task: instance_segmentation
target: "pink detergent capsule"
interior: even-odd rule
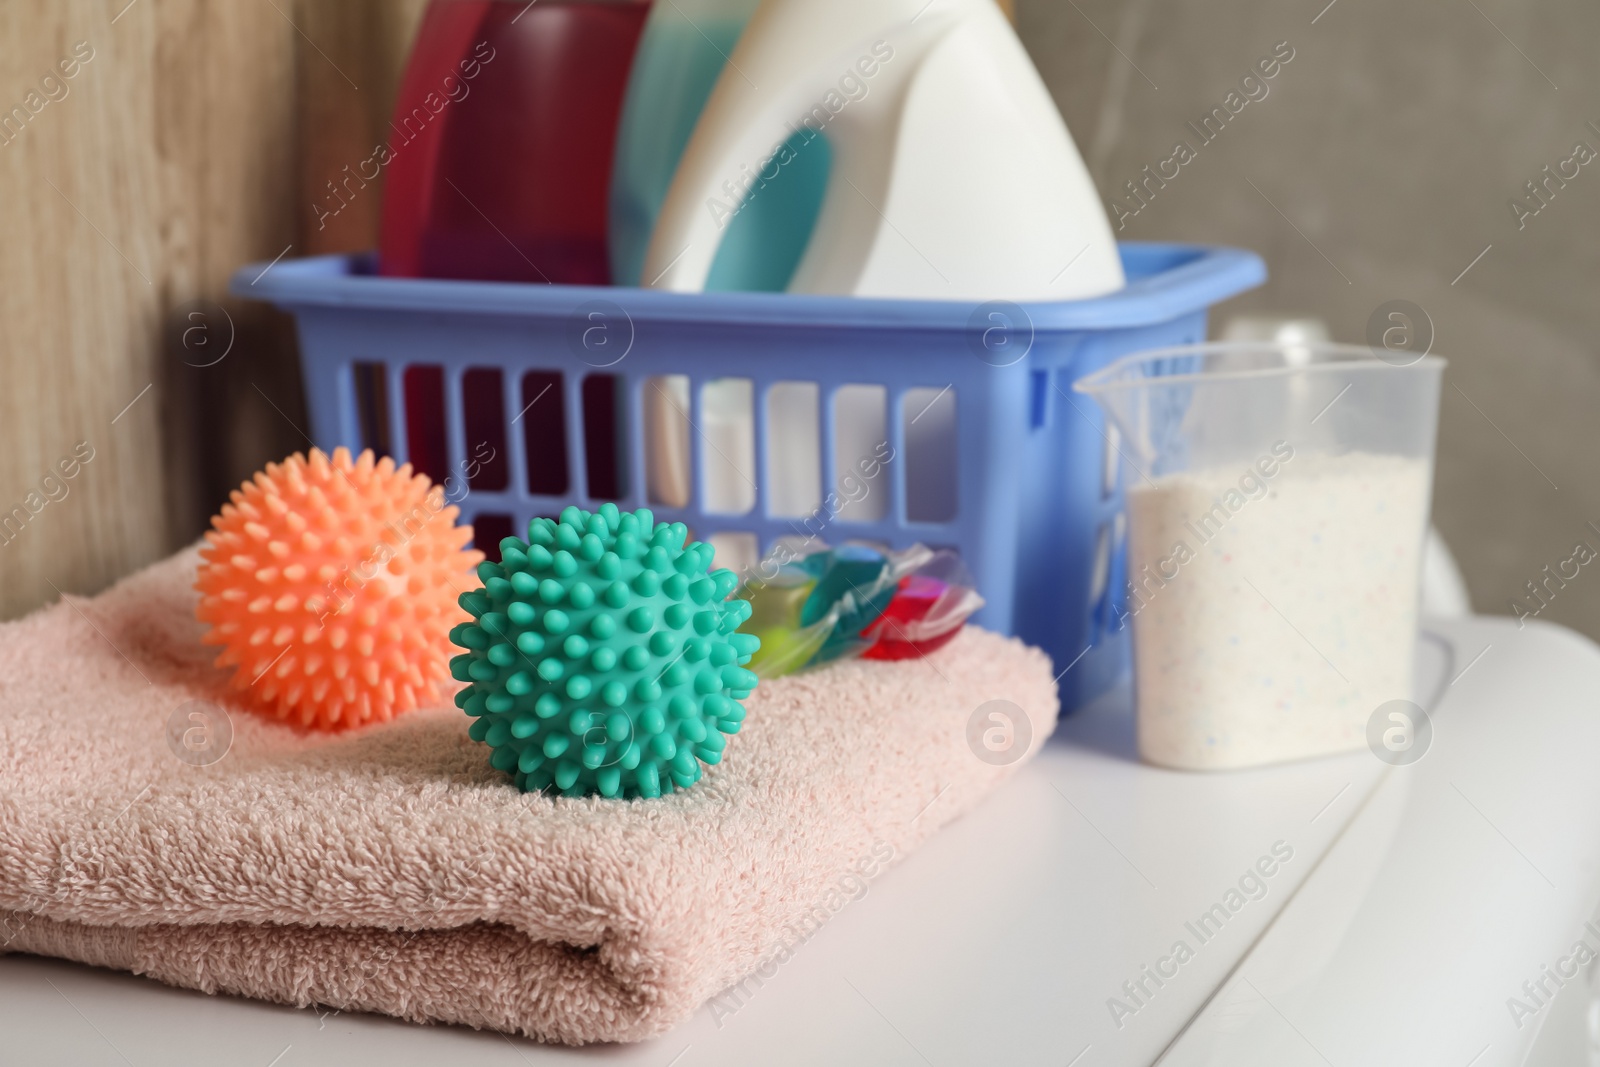
[[[982,598],[970,587],[952,584],[930,575],[918,573],[902,578],[895,594],[884,614],[867,629],[863,635],[876,640],[861,656],[867,660],[902,660],[925,656],[953,640],[969,616],[983,604]]]

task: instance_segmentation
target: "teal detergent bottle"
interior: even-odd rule
[[[613,283],[634,286],[650,282],[640,276],[655,222],[698,118],[759,0],[673,0],[652,5],[630,73],[619,127],[610,190],[609,252]],[[757,173],[742,176],[735,190],[739,210],[726,220],[724,237],[707,282],[707,290],[784,291],[804,252],[824,197],[831,160],[826,138],[803,128],[788,140],[785,162],[771,161]]]

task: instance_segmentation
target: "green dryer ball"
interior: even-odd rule
[[[451,641],[468,651],[450,662],[453,676],[467,684],[455,700],[473,720],[469,736],[492,747],[490,762],[527,791],[557,790],[566,796],[655,797],[695,784],[705,764],[719,763],[729,734],[737,733],[746,714],[742,702],[759,682],[744,666],[761,645],[757,636],[736,632],[752,611],[748,601],[727,599],[738,583],[733,571],[708,571],[714,548],[700,541],[685,545],[686,526],[656,522],[648,508],[626,513],[607,502],[594,513],[568,506],[557,521],[539,517],[530,522],[528,542],[512,536],[501,541],[502,561],[478,566],[483,589],[463,594],[459,602],[475,619],[452,630]]]

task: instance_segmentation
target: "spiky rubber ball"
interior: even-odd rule
[[[714,549],[704,542],[687,543],[684,524],[655,523],[648,508],[628,513],[604,503],[595,514],[569,506],[557,520],[533,519],[527,543],[514,536],[501,541],[502,563],[478,566],[484,586],[459,600],[475,621],[455,627],[451,638],[467,652],[451,661],[453,677],[470,684],[457,695],[457,704],[474,719],[468,733],[491,747],[490,762],[527,791],[553,790],[569,796],[654,797],[693,785],[702,775],[702,765],[720,762],[727,736],[738,732],[746,714],[742,702],[758,684],[757,676],[743,667],[761,644],[757,636],[736,632],[751,612],[748,601],[726,599],[738,583],[731,570],[708,571]]]
[[[236,669],[231,683],[256,710],[316,730],[339,730],[387,720],[438,696],[438,684],[448,677],[449,629],[467,616],[456,601],[484,554],[467,548],[472,528],[454,524],[459,511],[427,477],[366,450],[356,460],[342,447],[329,457],[318,449],[271,465],[233,492],[207,534],[195,587],[201,595],[196,615],[211,626],[203,642],[223,646],[215,664]]]

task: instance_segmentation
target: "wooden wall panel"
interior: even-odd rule
[[[298,71],[301,107],[300,141],[302,154],[300,219],[309,254],[363,250],[374,246],[382,194],[382,178],[365,186],[346,207],[328,190],[329,182],[339,182],[370,156],[375,145],[392,137],[389,124],[405,58],[427,0],[382,0],[362,3],[305,3],[303,27],[320,51],[306,50]]]
[[[228,277],[245,262],[372,244],[376,214],[350,216],[335,238],[309,232],[307,184],[327,159],[355,157],[384,123],[421,2],[369,0],[61,0],[48,5],[0,4],[0,112],[24,108],[0,137],[0,198],[8,223],[0,240],[0,616],[15,616],[64,592],[89,593],[196,537],[228,488],[266,460],[305,446],[303,408],[289,324],[270,309],[226,296]],[[94,52],[73,77],[41,81],[81,40]],[[328,83],[329,59],[349,67],[360,91],[337,78],[344,95]],[[55,469],[63,459],[76,476],[67,481]],[[77,443],[92,460],[71,464]]]

